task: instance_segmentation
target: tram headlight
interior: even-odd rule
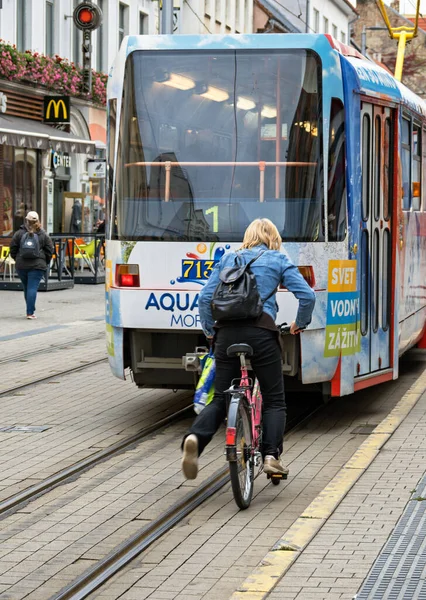
[[[116,283],[117,287],[136,288],[140,288],[139,265],[135,264],[116,264]]]

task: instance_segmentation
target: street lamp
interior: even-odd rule
[[[388,31],[387,27],[376,26],[372,26],[368,27],[363,26],[363,29],[361,35],[361,51],[362,55],[366,56],[366,40],[367,30],[373,30],[373,31],[377,30],[381,30]]]

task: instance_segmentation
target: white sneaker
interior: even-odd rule
[[[191,434],[186,437],[183,445],[182,470],[183,474],[186,479],[192,480],[196,478],[198,473],[198,440],[196,435]]]

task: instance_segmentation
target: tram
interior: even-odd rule
[[[108,199],[106,303],[107,343],[111,370],[120,379],[129,371],[137,386],[177,389],[194,387],[197,349],[205,345],[198,314],[198,293],[222,255],[239,247],[246,227],[254,218],[267,217],[275,223],[283,238],[282,250],[298,267],[317,297],[312,323],[301,336],[286,336],[283,348],[283,372],[307,384],[320,384],[324,393],[339,396],[398,377],[398,357],[415,344],[425,345],[425,260],[426,226],[424,178],[426,174],[426,104],[379,66],[327,35],[284,34],[260,35],[141,36],[125,38],[111,72],[108,89]],[[277,290],[278,322],[292,322],[298,302],[285,288]]]

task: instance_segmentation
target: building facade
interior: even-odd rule
[[[323,33],[331,35],[340,42],[348,43],[351,24],[357,19],[357,13],[350,0],[287,0],[283,2],[276,0],[254,0],[255,7],[254,12],[254,31],[273,33],[279,32],[292,33]]]

